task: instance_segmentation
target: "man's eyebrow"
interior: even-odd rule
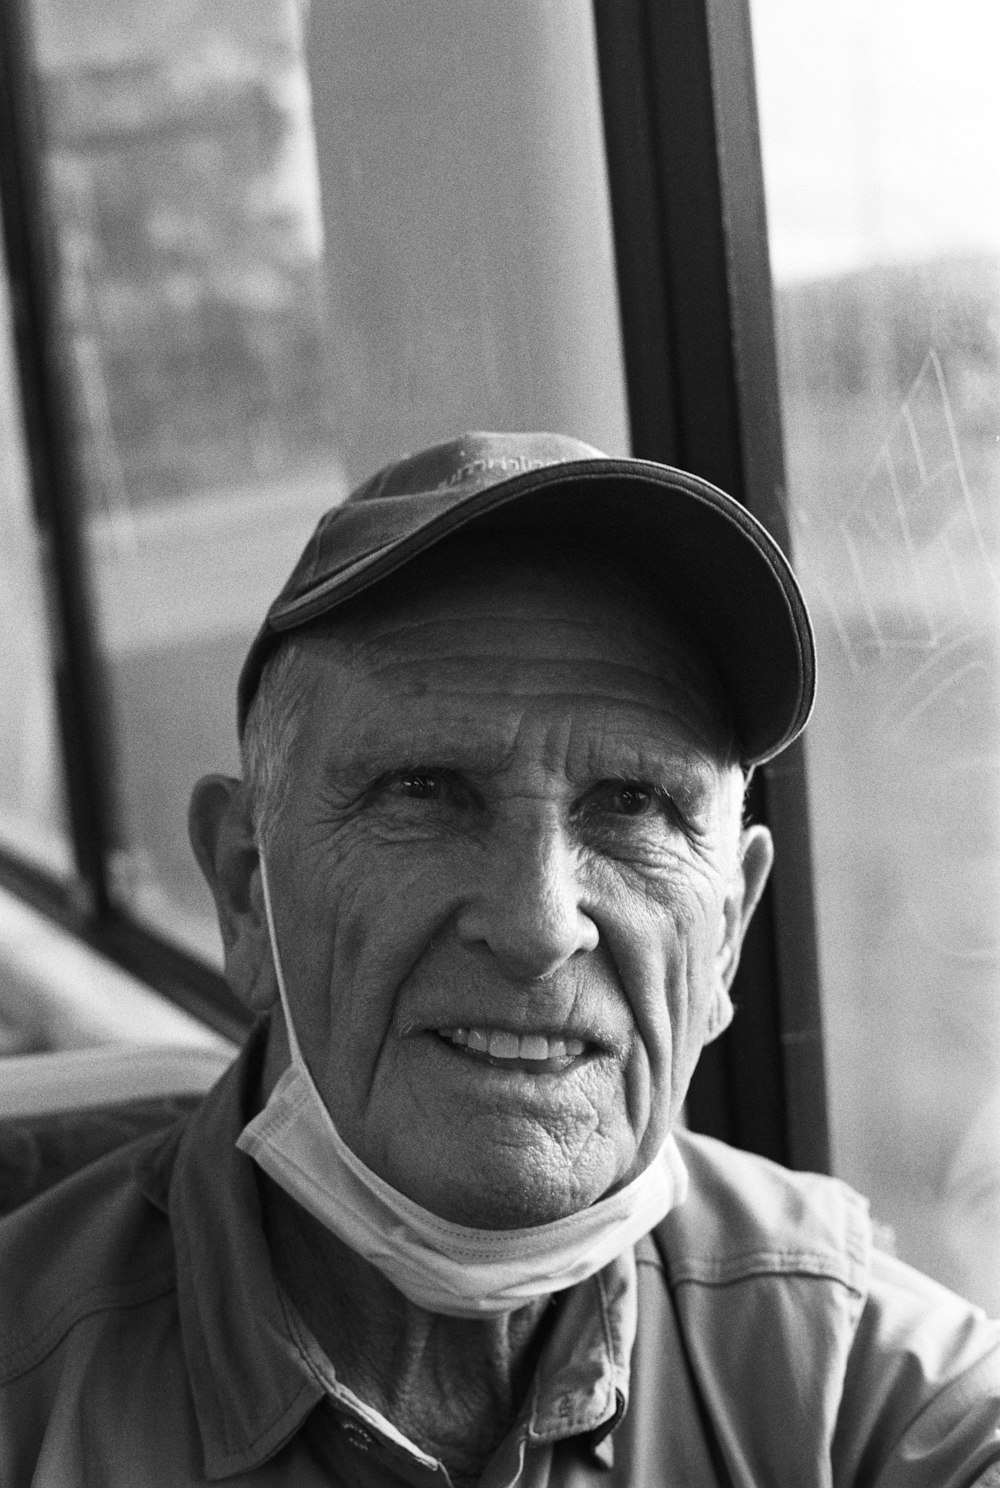
[[[721,778],[728,770],[728,763],[721,758],[713,759],[707,751],[678,743],[628,740],[611,745],[605,740],[596,740],[587,752],[582,772],[590,779],[622,779],[646,783],[666,791],[679,805],[697,809],[718,791]]]
[[[353,746],[346,757],[332,742],[323,767],[332,775],[347,773],[356,777],[375,778],[390,771],[421,766],[468,770],[473,773],[488,773],[500,764],[507,751],[500,743],[478,740],[449,741],[418,730],[376,738]]]
[[[595,732],[586,739],[584,747],[584,766],[590,772],[608,771],[616,776],[626,769],[631,776],[661,773],[691,778],[693,783],[711,783],[725,763],[721,756],[716,760],[707,742],[694,730],[688,729],[678,738],[634,734],[610,738],[606,732]]]

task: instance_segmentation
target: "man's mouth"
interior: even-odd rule
[[[537,1072],[554,1072],[564,1069],[582,1056],[587,1048],[583,1040],[554,1033],[538,1033],[518,1034],[511,1031],[486,1027],[438,1028],[438,1036],[464,1054],[485,1060],[494,1065]]]

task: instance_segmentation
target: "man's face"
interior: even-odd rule
[[[267,856],[277,933],[292,1013],[305,1058],[341,1135],[363,1161],[395,1187],[446,1219],[501,1228],[545,1222],[585,1207],[644,1168],[675,1121],[700,1049],[729,1008],[726,988],[742,931],[741,774],[726,758],[727,724],[715,681],[702,661],[645,598],[588,561],[557,565],[461,563],[461,576],[425,582],[306,654],[308,703],[290,755],[290,786]]]

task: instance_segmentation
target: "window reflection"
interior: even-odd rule
[[[822,694],[807,746],[837,1171],[872,1196],[877,1214],[895,1229],[900,1253],[995,1310],[1000,1304],[1000,874],[1000,461],[996,414],[1000,401],[1000,195],[986,145],[1000,125],[995,89],[982,73],[981,56],[995,51],[997,23],[988,7],[959,3],[942,27],[936,6],[852,3],[837,9],[753,0],[765,167],[772,235],[791,523],[798,562],[816,614]],[[950,70],[943,60],[961,38],[962,65]]]

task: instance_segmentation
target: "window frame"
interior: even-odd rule
[[[593,0],[633,448],[635,455],[684,466],[721,485],[743,502],[787,549],[783,459],[764,195],[747,0]],[[81,528],[81,487],[68,411],[75,391],[64,357],[41,148],[40,105],[27,0],[9,0],[0,10],[0,198],[34,513],[41,539],[43,576],[53,633],[55,694],[74,873],[62,882],[0,848],[0,883],[221,1033],[239,1039],[250,1018],[215,970],[130,918],[114,900],[110,868],[115,840],[111,783],[114,764]],[[799,743],[756,773],[749,790],[752,814],[770,825],[777,845],[777,868],[747,939],[735,991],[740,1011],[733,1029],[704,1053],[688,1100],[688,1120],[699,1129],[798,1167],[829,1171],[830,1157],[803,748]]]

